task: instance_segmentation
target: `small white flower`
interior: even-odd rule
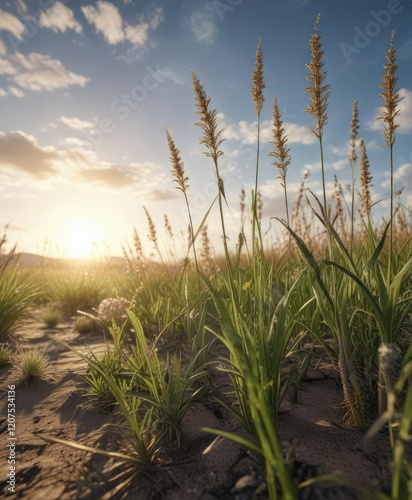
[[[123,322],[126,318],[125,310],[130,304],[130,302],[124,298],[108,298],[103,300],[98,307],[97,312],[100,319],[109,325],[113,321],[119,321]]]

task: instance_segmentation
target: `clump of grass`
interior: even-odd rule
[[[98,330],[99,326],[96,320],[90,316],[86,316],[82,315],[83,316],[77,316],[74,321],[73,324],[73,330],[78,333],[90,333],[95,331]]]
[[[52,303],[48,303],[40,312],[40,319],[43,321],[47,328],[54,328],[63,321],[63,316],[62,312],[60,308],[57,304]]]
[[[75,271],[71,270],[59,272],[54,278],[52,284],[52,290],[53,296],[59,303],[64,311],[68,313],[72,313],[78,310],[87,310],[98,305],[105,295],[107,286],[103,273],[93,271],[89,272],[84,270]]]
[[[6,235],[0,236],[0,340],[6,340],[8,335],[20,320],[24,318],[37,299],[39,288],[35,283],[32,277],[20,270],[18,266],[12,261],[15,253],[15,246],[9,251],[4,250],[7,240]]]
[[[29,349],[27,350],[21,350],[14,356],[13,361],[19,376],[19,382],[25,384],[29,384],[41,381],[45,378],[47,370],[49,366],[49,358],[42,350],[36,349]]]
[[[11,354],[11,352],[8,344],[7,343],[3,343],[1,344],[0,345],[0,367],[4,366],[10,362]]]

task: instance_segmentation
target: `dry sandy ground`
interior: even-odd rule
[[[183,427],[182,449],[178,452],[172,449],[166,451],[159,465],[146,476],[134,477],[127,466],[59,444],[47,443],[32,433],[37,432],[88,445],[114,450],[119,447],[119,436],[104,425],[114,421],[115,415],[101,412],[87,404],[87,399],[82,395],[87,387],[80,374],[85,367],[79,357],[54,339],[59,338],[85,353],[85,342],[96,352],[103,349],[101,333],[79,335],[72,333],[70,321],[57,329],[46,329],[33,319],[20,327],[15,334],[19,347],[43,347],[52,359],[47,381],[34,385],[16,387],[17,412],[16,417],[16,497],[32,500],[120,498],[185,500],[190,499],[232,499],[243,500],[268,498],[261,466],[246,451],[233,442],[222,439],[212,442],[214,438],[200,431],[203,426],[240,431],[238,422],[225,411],[217,411],[199,402],[186,415]],[[335,379],[318,372],[312,372],[311,380],[306,380],[300,387],[298,405],[286,404],[279,418],[279,431],[287,458],[297,482],[320,474],[334,472],[342,474],[355,483],[387,490],[390,483],[390,467],[391,451],[384,433],[370,441],[364,442],[362,433],[340,427],[343,412],[339,404],[342,400],[342,391]],[[0,369],[0,492],[7,499],[7,423],[5,417],[7,401],[7,385],[16,383],[16,375],[10,365]],[[350,489],[328,483],[305,488],[300,494],[301,499],[344,499],[363,498]]]

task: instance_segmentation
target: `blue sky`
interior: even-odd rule
[[[219,125],[225,129],[221,167],[230,206],[226,219],[234,238],[239,226],[239,196],[242,186],[249,195],[253,185],[256,144],[256,118],[250,92],[257,42],[261,37],[264,62],[266,102],[262,113],[262,137],[260,167],[260,189],[264,204],[264,227],[268,228],[271,216],[284,216],[283,195],[270,153],[272,98],[276,94],[289,138],[292,160],[288,173],[288,193],[292,207],[304,171],[311,170],[310,187],[317,193],[320,188],[318,145],[309,132],[311,117],[301,111],[307,106],[307,64],[310,59],[309,41],[316,16],[321,13],[319,29],[322,36],[327,83],[331,86],[329,121],[325,131],[326,179],[331,190],[335,173],[343,186],[350,181],[350,167],[347,158],[353,100],[359,100],[360,134],[366,144],[373,177],[373,196],[383,214],[388,208],[388,154],[377,119],[381,76],[392,28],[396,30],[395,41],[399,66],[398,87],[402,98],[399,133],[395,146],[395,188],[403,189],[402,202],[411,204],[412,150],[412,0],[367,1],[307,0],[230,0],[104,1],[2,0],[0,6],[0,226],[8,225],[8,239],[22,250],[62,256],[89,256],[94,240],[102,251],[121,255],[121,245],[132,239],[133,225],[145,240],[147,226],[143,206],[148,209],[163,239],[163,215],[167,214],[180,243],[188,225],[182,197],[172,180],[165,130],[167,125],[182,155],[190,185],[189,194],[196,224],[200,222],[216,192],[213,168],[200,147],[190,70],[195,71],[218,113]],[[208,226],[216,248],[220,252],[218,219],[213,211]]]

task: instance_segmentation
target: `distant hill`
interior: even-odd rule
[[[28,267],[56,267],[54,268],[70,266],[71,267],[83,265],[104,264],[108,264],[115,267],[124,267],[125,262],[123,257],[108,257],[107,260],[101,261],[97,261],[92,259],[58,258],[47,257],[32,253],[23,252],[14,254],[13,261],[18,262],[21,266]]]

